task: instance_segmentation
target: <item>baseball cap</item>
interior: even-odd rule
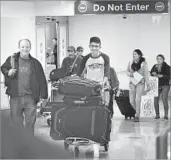
[[[77,51],[83,51],[84,50],[82,46],[78,46],[80,47],[77,47]]]

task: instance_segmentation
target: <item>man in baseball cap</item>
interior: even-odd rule
[[[77,53],[81,58],[85,57],[83,55],[84,50],[82,46],[78,46],[80,47],[77,47]]]
[[[76,74],[82,59],[83,58],[79,58],[81,57],[76,55],[76,50],[74,46],[70,46],[67,48],[68,56],[69,57],[64,58],[63,62],[62,63],[62,68],[64,68],[66,73],[66,76],[69,76],[73,74]]]

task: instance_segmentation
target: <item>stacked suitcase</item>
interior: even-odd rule
[[[79,145],[88,144],[92,143],[90,142],[101,144],[99,145],[104,146],[105,151],[108,151],[108,142],[110,141],[111,121],[111,112],[107,108],[107,107],[103,105],[103,102],[100,91],[101,89],[97,82],[87,80],[77,77],[65,77],[60,83],[58,87],[59,92],[64,94],[63,102],[57,102],[53,105],[52,109],[51,116],[52,121],[51,122],[50,135],[52,139],[57,140],[64,140],[64,146],[67,150],[70,145],[74,144],[76,156],[78,156],[79,150]]]

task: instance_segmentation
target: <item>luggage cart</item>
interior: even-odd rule
[[[64,147],[66,151],[68,151],[70,146],[73,146],[74,155],[77,159],[79,156],[80,152],[79,148],[82,146],[88,146],[93,145],[93,147],[94,157],[98,158],[100,154],[100,146],[102,146],[102,145],[90,140],[86,138],[74,137],[67,137],[64,141]],[[104,145],[104,149],[107,153],[109,146],[109,144],[107,143],[105,144]]]
[[[104,146],[104,151],[107,152],[109,148],[109,143],[106,143],[100,144],[86,138],[76,137],[67,137],[64,141],[64,147],[67,152],[69,150],[69,146],[73,146],[74,155],[77,159],[79,156],[80,150],[78,149],[82,146],[88,146],[93,145],[94,158],[95,157],[99,157],[100,151],[100,146]],[[104,87],[101,92],[101,96],[102,94],[104,97],[104,92],[109,92],[109,88],[108,87]],[[102,105],[107,106],[106,101],[105,103],[106,98],[107,100],[110,98],[103,97],[103,101]],[[109,96],[109,94],[106,94],[106,96]]]

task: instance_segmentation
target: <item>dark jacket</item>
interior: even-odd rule
[[[162,67],[160,73],[157,68],[157,64],[155,64],[152,68],[150,72],[151,76],[153,76],[152,73],[155,72],[158,74],[160,74],[164,76],[161,78],[159,78],[159,86],[169,85],[170,77],[170,71],[171,73],[170,66],[165,62],[163,62]]]
[[[116,73],[114,69],[115,68],[110,67],[110,84],[112,89],[119,87],[119,81]]]
[[[47,99],[48,97],[47,82],[44,73],[43,69],[40,63],[37,59],[33,58],[30,54],[31,68],[30,86],[34,99],[35,97],[36,103],[41,99],[39,98]],[[1,66],[1,70],[3,74],[5,77],[5,85],[7,86],[6,93],[8,95],[12,97],[17,97],[19,96],[18,91],[18,72],[16,72],[15,76],[11,78],[9,76],[8,78],[8,73],[11,68],[11,57],[12,56],[8,57],[4,64]],[[20,52],[16,53],[14,53],[13,57],[15,66],[14,68],[18,70],[19,66],[19,60]]]
[[[72,74],[76,74],[79,68],[80,64],[82,60],[83,59],[79,56],[78,56],[74,66],[71,72],[71,67],[73,64],[75,59],[76,58],[72,59],[69,57],[64,58],[62,64],[61,68],[64,68],[66,75],[66,76],[70,76]]]

